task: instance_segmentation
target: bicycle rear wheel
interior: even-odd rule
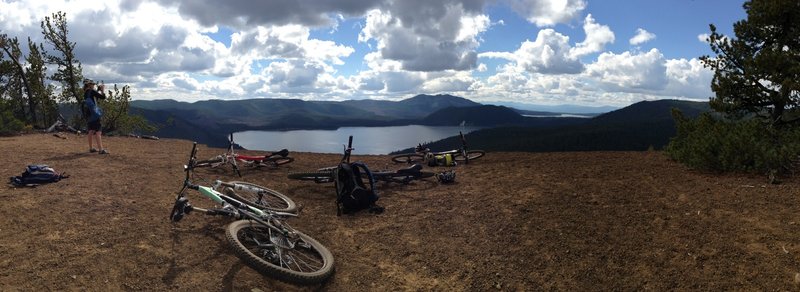
[[[226,230],[226,237],[237,256],[254,269],[263,274],[285,282],[308,285],[322,282],[331,276],[334,271],[334,260],[330,251],[316,240],[298,231],[294,231],[297,235],[295,239],[290,238],[270,228],[248,220],[240,220],[229,224]]]
[[[467,160],[467,158],[471,161],[482,157],[485,155],[485,151],[481,150],[468,150],[467,153],[467,157],[464,157],[461,153],[461,152],[454,154],[454,159],[458,162],[463,162]]]
[[[380,181],[402,183],[407,183],[414,180],[432,177],[435,175],[433,172],[421,171],[417,174],[401,173],[373,173],[373,177],[376,181]],[[362,178],[368,178],[368,174],[362,174]]]
[[[288,174],[288,178],[291,179],[310,181],[313,181],[319,183],[325,183],[333,181],[333,172],[329,171],[319,171],[317,172],[306,172],[292,173]]]
[[[276,191],[262,186],[246,182],[238,181],[232,181],[228,182],[235,185],[233,188],[234,192],[229,194],[232,197],[237,200],[254,207],[261,209],[267,209],[275,211],[291,213],[297,211],[297,204],[287,196]],[[244,186],[239,188],[235,186]]]
[[[217,158],[213,158],[206,160],[197,161],[194,166],[195,167],[218,167],[226,162],[220,157],[215,157]]]
[[[410,164],[418,162],[422,162],[424,160],[424,156],[423,155],[414,153],[415,154],[403,154],[392,156],[392,161],[396,163],[406,163]]]

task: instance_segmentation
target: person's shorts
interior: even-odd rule
[[[100,120],[95,120],[97,121],[92,121],[88,122],[88,130],[91,131],[101,131],[101,125]]]

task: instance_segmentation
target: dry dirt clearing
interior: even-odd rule
[[[64,181],[35,188],[8,188],[0,194],[0,290],[156,290],[229,291],[316,290],[356,291],[373,290],[669,290],[796,290],[800,288],[800,188],[797,179],[786,179],[781,185],[768,185],[763,177],[707,174],[689,170],[657,152],[493,153],[469,165],[457,167],[457,184],[444,186],[430,180],[406,185],[380,185],[380,204],[387,209],[382,215],[363,214],[336,217],[333,186],[288,180],[285,174],[336,164],[340,154],[291,153],[296,162],[275,169],[245,170],[241,179],[278,190],[305,206],[300,217],[290,221],[293,226],[317,239],[331,250],[335,258],[335,275],[322,285],[303,287],[281,283],[247,268],[229,249],[223,235],[227,219],[193,214],[174,224],[167,217],[183,178],[182,168],[191,147],[190,141],[163,139],[158,141],[119,137],[104,138],[112,155],[88,154],[85,136],[70,135],[64,140],[49,135],[35,134],[0,139],[5,154],[0,169],[6,177],[20,174],[26,164],[45,163],[72,176]],[[353,159],[365,162],[374,169],[401,167],[389,164],[389,156],[359,156],[357,148]],[[235,178],[229,169],[199,172],[206,180]],[[193,192],[190,201],[195,205],[208,207],[210,201]],[[199,158],[220,154],[223,150],[200,147]]]

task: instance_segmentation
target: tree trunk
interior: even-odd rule
[[[28,81],[26,76],[25,71],[21,64],[20,64],[18,59],[14,58],[10,51],[9,52],[8,47],[3,46],[3,49],[5,52],[13,62],[16,68],[21,79],[22,84],[24,88],[27,93],[30,112],[30,120],[29,120],[31,124],[35,124],[36,120],[35,108],[30,104],[33,99],[33,95]],[[24,113],[24,104],[22,104],[23,108],[23,115]],[[25,116],[27,120],[27,115],[25,115]]]

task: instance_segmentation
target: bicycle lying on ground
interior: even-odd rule
[[[263,274],[286,282],[300,284],[314,284],[322,282],[331,276],[334,270],[334,260],[330,251],[316,240],[291,227],[282,220],[288,217],[296,217],[297,214],[279,210],[283,209],[295,211],[295,204],[280,193],[252,184],[237,182],[225,183],[217,181],[213,184],[217,187],[223,187],[224,194],[213,187],[192,184],[192,171],[196,165],[196,144],[194,142],[188,164],[184,166],[186,174],[183,186],[179,192],[170,215],[172,221],[177,222],[192,212],[230,217],[237,220],[229,224],[226,229],[226,238],[236,255],[252,268]],[[289,206],[277,208],[267,205],[263,199],[259,204],[237,195],[236,191],[248,190],[252,193],[274,196],[287,200]],[[191,206],[185,194],[188,189],[196,190],[222,207],[207,209]]]
[[[394,182],[406,184],[414,180],[424,178],[433,177],[435,173],[422,171],[422,165],[416,164],[406,168],[393,171],[383,171],[371,172],[372,176],[375,181]],[[292,179],[313,181],[317,183],[328,183],[334,181],[333,170],[337,167],[326,167],[310,172],[289,173],[288,178]],[[353,149],[352,144],[353,136],[349,136],[348,144],[344,149],[344,153],[341,162],[346,163],[350,163],[350,156]],[[366,179],[368,174],[365,173],[361,175]]]
[[[459,133],[462,144],[461,149],[439,152],[433,152],[428,148],[423,148],[421,144],[415,148],[415,153],[405,153],[392,156],[392,161],[396,163],[406,163],[410,164],[415,163],[422,163],[427,161],[427,160],[437,156],[452,155],[453,159],[457,162],[468,164],[469,161],[479,159],[485,155],[485,151],[481,150],[468,150],[466,140],[462,132]]]
[[[230,164],[236,173],[241,176],[238,165],[240,163],[247,167],[263,167],[265,166],[274,167],[290,163],[294,161],[294,158],[288,156],[289,152],[286,148],[276,152],[271,152],[262,156],[251,156],[234,153],[235,144],[233,140],[233,133],[231,133],[229,137],[229,144],[226,153],[216,156],[206,160],[198,161],[196,167],[219,167],[228,164]]]

